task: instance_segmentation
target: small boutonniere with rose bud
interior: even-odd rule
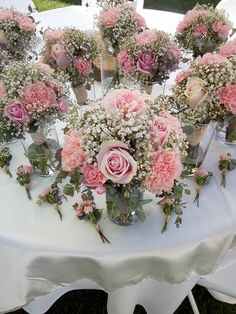
[[[54,184],[46,188],[39,194],[37,203],[40,205],[45,202],[46,202],[52,205],[57,212],[60,218],[61,221],[62,219],[62,214],[60,208],[61,202],[62,204],[61,198],[62,198],[60,194],[59,193],[60,191],[56,184]]]
[[[199,168],[195,171],[194,176],[194,178],[197,184],[197,187],[195,188],[196,192],[196,195],[194,199],[194,202],[197,202],[197,207],[199,207],[199,202],[201,187],[209,183],[209,180],[212,175],[212,173],[207,171],[208,170],[201,169],[203,168]]]
[[[33,173],[33,168],[30,166],[26,165],[22,165],[18,167],[16,172],[17,178],[16,178],[17,180],[25,189],[28,199],[31,200],[30,188],[29,183],[30,185],[31,176]]]
[[[163,197],[158,203],[162,209],[165,215],[165,220],[164,225],[161,232],[165,232],[167,229],[168,223],[169,223],[172,212],[176,212],[174,213],[178,216],[177,217],[175,221],[176,226],[178,229],[181,223],[182,225],[182,218],[180,217],[183,213],[183,212],[182,208],[186,208],[185,207],[186,202],[182,202],[182,198],[184,193],[188,195],[191,193],[189,189],[185,188],[188,186],[186,184],[176,181],[175,181],[172,189],[171,192],[163,194]]]
[[[219,159],[219,163],[218,167],[221,171],[221,175],[222,177],[221,182],[221,186],[226,187],[226,176],[228,171],[233,170],[236,168],[236,160],[231,158],[231,154],[229,153],[225,154],[220,155]]]
[[[80,220],[85,219],[89,221],[93,224],[103,243],[107,243],[106,242],[110,244],[110,242],[104,235],[98,222],[101,216],[101,210],[100,210],[96,207],[96,203],[94,202],[94,198],[91,190],[89,189],[85,189],[87,190],[84,190],[81,196],[81,200],[82,199],[80,203],[75,203],[73,206],[76,215]]]
[[[8,174],[11,178],[12,176],[12,175],[9,169],[10,162],[12,158],[12,156],[9,150],[9,148],[5,147],[4,148],[0,148],[0,166],[6,174]]]

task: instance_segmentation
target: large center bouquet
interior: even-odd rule
[[[127,4],[122,4],[111,8],[104,8],[100,14],[97,19],[97,25],[100,31],[102,37],[107,44],[107,46],[112,48],[115,55],[118,53],[120,43],[131,36],[141,31],[146,27],[146,23],[143,17],[138,13],[130,6]]]
[[[36,24],[31,16],[24,15],[24,14],[14,9],[0,8],[0,42],[1,48],[9,52],[9,56],[19,60],[24,59],[27,55],[27,51],[30,52],[35,48],[36,42]]]
[[[178,24],[176,32],[176,36],[181,46],[186,49],[192,51],[195,57],[202,55],[207,52],[212,52],[216,50],[222,43],[226,42],[230,31],[232,27],[231,23],[226,16],[224,12],[216,9],[211,6],[205,5],[201,5],[197,4],[193,9],[187,12],[183,20]]]
[[[88,89],[93,77],[93,72],[92,63],[99,53],[98,43],[94,35],[87,32],[80,31],[79,29],[73,28],[67,28],[63,29],[47,30],[44,35],[45,45],[42,55],[43,62],[48,64],[57,71],[62,72],[71,83],[73,88],[86,83]]]
[[[147,95],[139,92],[125,89],[112,90],[99,102],[89,106],[81,111],[73,110],[68,119],[70,131],[67,135],[62,152],[62,167],[64,171],[61,177],[70,176],[70,183],[66,187],[66,192],[70,195],[72,190],[80,190],[82,186],[91,191],[95,191],[99,194],[106,192],[108,214],[113,221],[120,224],[130,224],[139,214],[145,201],[143,197],[143,191],[148,190],[156,195],[160,195],[171,192],[175,184],[180,177],[182,169],[181,156],[185,154],[184,137],[181,127],[180,122],[166,111],[165,102],[158,103],[156,102],[150,103]],[[91,198],[84,198],[91,201]]]
[[[166,79],[168,79],[170,72],[176,69],[180,60],[180,50],[168,34],[164,32],[155,30],[145,30],[129,38],[122,44],[120,52],[117,57],[120,68],[124,76],[129,76],[139,82],[145,83],[154,82],[162,83]]]

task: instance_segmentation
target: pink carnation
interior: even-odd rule
[[[57,105],[57,109],[61,115],[63,115],[68,112],[68,108],[69,108],[68,102],[66,98],[60,98],[58,101]]]
[[[202,34],[207,33],[208,29],[208,25],[204,24],[200,24],[196,26],[194,30],[194,35],[198,37],[204,35]]]
[[[31,108],[31,106],[35,107],[35,109],[39,108],[44,109],[46,109],[52,106],[56,105],[56,95],[52,88],[51,88],[47,86],[42,82],[38,83],[31,83],[25,86],[22,91],[21,94],[21,100],[26,106],[27,107]]]
[[[236,39],[229,41],[220,47],[219,54],[222,56],[227,58],[232,56],[236,55]]]
[[[201,65],[207,65],[211,63],[212,64],[216,63],[221,64],[229,64],[230,66],[230,63],[228,59],[218,54],[215,54],[207,53],[202,56],[198,56],[195,60],[196,64]]]
[[[56,29],[58,30],[49,30],[45,32],[45,36],[48,41],[53,44],[54,44],[61,40],[63,35],[64,35],[65,31],[61,29]]]
[[[109,9],[102,12],[100,16],[100,20],[104,27],[107,28],[111,28],[115,26],[117,22],[119,17],[120,11],[118,7],[114,7],[114,8]]]
[[[143,16],[138,13],[139,12],[134,11],[134,16],[135,24],[138,29],[145,28],[147,27],[146,22]]]
[[[223,38],[227,37],[231,28],[231,26],[226,24],[222,24],[221,22],[215,22],[212,24],[212,28],[214,32],[218,33],[219,36]]]
[[[135,40],[136,38],[136,45],[139,46],[143,46],[148,44],[149,45],[153,44],[157,39],[157,37],[154,31],[150,30],[147,29],[136,35]]]
[[[174,134],[179,140],[183,141],[185,139],[185,135],[182,128],[180,121],[174,116],[168,112],[166,111],[164,111],[160,113],[160,116],[165,118],[169,120],[168,121],[171,133],[175,133]]]
[[[82,168],[83,177],[83,184],[88,187],[91,188],[95,189],[100,188],[103,186],[107,179],[106,178],[103,174],[97,167],[87,164]]]
[[[181,162],[181,158],[180,154],[178,150],[170,151],[166,151],[162,149],[157,150],[159,151],[153,153],[153,162],[151,171],[151,175],[146,181],[146,188],[151,192],[157,195],[160,195],[164,192],[170,192],[170,191],[174,184],[174,180],[178,180],[181,174],[183,167]]]
[[[188,77],[190,74],[191,73],[187,70],[186,70],[179,72],[176,76],[175,81],[177,85],[181,84],[182,82],[183,81],[188,78]]]
[[[236,84],[231,84],[231,85],[224,87],[219,91],[218,96],[221,103],[234,115],[236,115]]]
[[[183,21],[180,22],[177,27],[177,32],[183,32],[185,28],[186,28],[201,16],[207,18],[209,16],[209,12],[206,10],[199,9],[201,10],[192,9],[187,12],[183,20]]]
[[[62,168],[67,171],[70,171],[81,167],[86,163],[86,159],[87,159],[84,151],[81,138],[81,134],[76,130],[72,130],[68,136],[66,138],[64,146],[62,150]]]
[[[81,201],[80,203],[76,205],[75,210],[75,212],[76,216],[81,217],[82,217],[86,214],[90,214],[88,213],[93,212],[93,209],[96,208],[96,204],[93,201],[89,200],[84,200],[86,201]]]
[[[31,32],[35,32],[36,28],[36,24],[34,22],[30,17],[22,15],[18,15],[17,17],[17,21],[19,25],[20,28],[25,31]]]
[[[104,98],[101,103],[102,107],[105,108],[105,111],[110,114],[116,114],[117,112],[121,112],[125,115],[129,112],[133,113],[137,116],[139,116],[144,112],[146,108],[145,97],[140,93],[136,91],[132,91],[127,89],[116,89],[118,90],[113,90],[108,93]]]
[[[13,11],[10,9],[0,9],[0,21],[5,21],[12,20],[13,18]]]

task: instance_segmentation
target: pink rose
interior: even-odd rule
[[[176,76],[175,81],[177,85],[181,84],[185,79],[187,79],[190,74],[191,73],[187,70],[186,70],[179,72]]]
[[[19,173],[31,174],[33,173],[33,169],[32,166],[27,165],[23,165],[21,166],[17,169],[18,174]]]
[[[79,58],[77,58],[74,62],[74,66],[82,75],[87,76],[92,72],[91,63],[85,59]]]
[[[224,57],[228,58],[232,56],[236,55],[236,38],[233,40],[229,41],[220,47],[219,54]]]
[[[160,116],[166,118],[168,120],[168,124],[170,128],[170,132],[174,134],[178,139],[182,141],[185,140],[186,136],[183,131],[180,121],[174,116],[168,112],[166,111],[164,111],[160,113]]]
[[[207,33],[208,29],[208,25],[204,24],[200,24],[196,26],[194,30],[194,33],[193,34],[198,37],[201,36],[205,33]]]
[[[152,123],[151,131],[153,135],[154,145],[154,149],[158,151],[159,147],[164,145],[168,138],[170,133],[170,129],[168,121],[169,120],[163,117],[155,117]]]
[[[51,54],[52,58],[56,61],[57,65],[61,68],[64,68],[69,65],[70,61],[70,60],[66,52],[64,45],[62,44],[57,43],[57,44],[52,45],[51,50]]]
[[[231,28],[231,26],[226,24],[222,24],[221,22],[215,22],[212,24],[212,28],[214,32],[218,33],[219,36],[223,38],[227,37]]]
[[[22,15],[18,15],[17,17],[17,21],[19,25],[20,28],[25,31],[31,32],[35,32],[36,30],[36,25],[30,17]]]
[[[8,106],[6,106],[5,111],[5,115],[12,121],[16,123],[23,124],[25,124],[29,119],[29,117],[27,111],[25,107],[21,102],[14,100],[10,102]]]
[[[124,184],[128,184],[132,180],[136,173],[137,169],[137,163],[129,153],[128,146],[120,141],[112,140],[103,143],[100,151],[97,156],[98,167],[102,173],[103,173],[107,180],[111,180],[113,183]]]
[[[135,69],[135,64],[133,59],[128,57],[127,58],[124,63],[122,67],[122,71],[126,74],[128,74],[133,70]]]
[[[49,65],[42,62],[38,62],[34,64],[37,69],[38,67],[39,71],[40,71],[47,75],[51,76],[51,74],[52,76],[54,72],[54,68],[53,70]]]
[[[145,28],[147,27],[146,22],[143,16],[138,13],[139,12],[134,11],[134,16],[135,24],[138,29]]]
[[[232,84],[225,87],[221,88],[218,94],[219,99],[220,101],[226,108],[227,109],[232,112],[233,115],[236,115],[236,84]]]
[[[48,87],[44,83],[40,82],[41,83],[30,83],[24,87],[21,93],[21,100],[25,105],[25,106],[30,108],[35,107],[38,109],[40,108],[44,110],[57,103],[56,99],[56,95],[52,88]]]
[[[53,44],[54,44],[61,40],[65,32],[65,30],[59,29],[55,30],[48,30],[45,32],[45,36],[48,41]]]
[[[136,38],[136,45],[139,46],[150,45],[154,43],[157,39],[157,37],[154,31],[150,30],[147,29],[136,35],[135,40]]]
[[[104,27],[107,28],[111,28],[115,26],[118,20],[120,12],[118,7],[114,7],[114,8],[109,9],[102,12],[100,16],[100,20]]]
[[[137,69],[142,73],[145,75],[151,76],[154,74],[156,63],[157,65],[157,59],[156,55],[152,52],[143,53],[140,55],[139,56],[137,63]]]
[[[158,151],[153,153],[153,162],[152,167],[150,173],[152,174],[147,179],[145,184],[147,189],[151,192],[157,195],[161,195],[164,192],[170,192],[170,191],[174,184],[174,180],[178,180],[181,174],[183,167],[181,162],[181,158],[180,154],[178,150],[170,151],[166,151],[163,149],[159,149]]]
[[[90,165],[86,164],[82,169],[82,172],[84,176],[83,179],[83,184],[86,186],[90,188],[97,189],[103,186],[107,179],[106,178],[103,174],[97,167]],[[103,191],[101,190],[103,189],[99,189],[99,192]]]
[[[66,98],[61,98],[58,100],[57,107],[57,108],[61,115],[62,113],[62,115],[68,112],[68,106],[69,108],[68,102]]]
[[[3,83],[0,83],[0,99],[2,99],[6,93],[6,89]]]
[[[108,113],[112,115],[117,113],[118,112],[122,112],[125,117],[127,113],[130,112],[134,113],[136,116],[140,116],[145,110],[146,108],[145,97],[140,93],[136,91],[132,91],[127,89],[117,89],[109,92],[107,94],[103,99],[101,103],[101,107],[105,108],[106,113]]]
[[[62,159],[62,168],[67,171],[70,171],[78,168],[83,167],[86,162],[87,159],[84,151],[82,143],[81,134],[76,130],[72,130],[68,136],[66,138],[64,146],[62,150],[62,155],[61,153]]]
[[[179,32],[183,32],[185,29],[186,28],[193,24],[200,16],[206,18],[208,18],[209,14],[210,13],[206,10],[202,9],[192,9],[187,12],[184,18],[179,24],[176,31]]]
[[[199,168],[195,171],[194,176],[197,177],[208,177],[209,174],[208,171],[207,171],[202,168]]]
[[[13,10],[11,9],[2,9],[1,7],[0,12],[0,21],[5,21],[12,20],[13,18]]]

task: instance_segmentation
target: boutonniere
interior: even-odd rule
[[[19,183],[24,187],[29,200],[31,200],[30,187],[29,183],[30,185],[31,176],[33,172],[33,168],[31,166],[25,165],[20,165],[22,166],[18,167],[16,174],[17,176],[16,178]]]
[[[62,214],[60,208],[61,202],[62,204],[61,198],[63,197],[61,197],[59,188],[55,185],[53,185],[51,186],[46,188],[39,194],[37,203],[40,205],[44,202],[46,202],[52,205],[53,205],[53,207],[57,212],[61,220],[62,220]]]
[[[231,158],[231,154],[229,153],[225,154],[220,155],[219,159],[219,163],[218,167],[221,171],[221,178],[222,176],[221,182],[221,186],[226,187],[226,180],[227,172],[235,169],[236,165],[236,160]]]
[[[0,148],[0,166],[6,174],[8,174],[11,178],[12,176],[12,175],[9,169],[10,162],[12,158],[12,156],[9,150],[9,148],[5,147],[4,148]]]
[[[101,210],[100,210],[96,207],[96,203],[94,202],[94,198],[91,190],[86,190],[81,196],[81,200],[79,203],[75,203],[73,206],[76,215],[80,220],[84,219],[92,223],[100,237],[103,243],[108,242],[106,243],[110,243],[110,241],[104,235],[98,222],[101,216]]]
[[[199,207],[200,191],[201,193],[202,186],[207,185],[209,182],[210,178],[212,175],[212,173],[207,171],[208,170],[201,169],[203,168],[199,168],[195,171],[194,176],[195,182],[197,183],[197,187],[195,188],[196,192],[196,195],[193,201],[197,203],[197,207]]]

